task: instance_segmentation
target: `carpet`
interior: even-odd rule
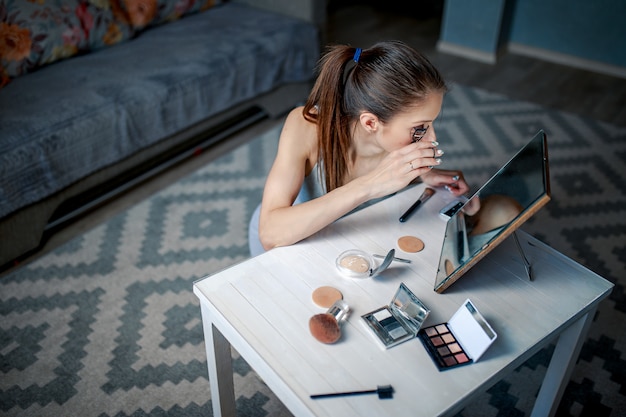
[[[261,197],[264,180],[274,156],[280,127],[279,122],[275,127],[48,254],[5,275],[0,282],[0,412],[4,416],[208,416],[212,414],[199,304],[192,292],[193,281],[247,259],[247,221]],[[626,302],[624,295],[626,256],[626,129],[517,101],[485,91],[454,85],[445,98],[442,114],[436,126],[441,148],[445,150],[443,167],[462,168],[471,185],[478,186],[541,128],[548,134],[553,199],[521,228],[616,284],[611,296],[601,303],[557,414],[561,416],[626,416],[626,336],[625,332]],[[481,396],[457,416],[528,416],[552,351],[547,347]],[[233,351],[237,410],[239,416],[291,416],[237,352]]]

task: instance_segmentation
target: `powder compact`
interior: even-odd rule
[[[498,336],[495,332],[468,298],[448,322],[421,329],[418,336],[440,371],[463,365],[469,364],[477,361]]]
[[[396,293],[391,302],[388,306],[384,306],[361,316],[364,320],[367,326],[372,332],[385,349],[389,348],[398,344],[416,337],[421,326],[431,311],[408,289],[404,283],[401,283]]]
[[[371,276],[371,272],[377,265],[377,264],[373,256],[366,252],[356,249],[352,249],[343,252],[336,258],[336,267],[342,275],[352,278],[367,278]]]

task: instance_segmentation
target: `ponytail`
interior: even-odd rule
[[[349,165],[349,150],[351,145],[350,120],[343,106],[344,74],[349,74],[353,68],[351,64],[356,49],[348,46],[339,45],[328,48],[318,65],[318,77],[303,110],[305,119],[318,124],[318,162],[324,165],[326,191],[330,191],[340,186]]]

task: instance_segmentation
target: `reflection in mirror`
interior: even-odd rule
[[[455,282],[477,262],[520,226],[549,201],[550,197],[547,146],[547,139],[543,130],[539,132],[448,219],[435,285],[435,290],[440,293]]]

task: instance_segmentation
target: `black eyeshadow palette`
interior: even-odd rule
[[[450,368],[471,363],[473,362],[467,355],[450,330],[446,323],[422,329],[419,333],[419,337],[433,360],[440,370],[450,369]]]
[[[448,322],[424,328],[419,331],[418,336],[439,370],[445,370],[476,362],[498,336],[468,298]]]

